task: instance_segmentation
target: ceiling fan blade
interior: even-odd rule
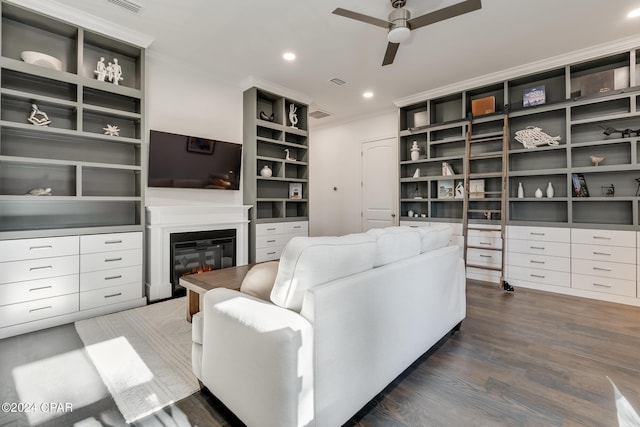
[[[413,18],[407,21],[411,30],[415,29],[464,14],[477,10],[481,8],[481,0],[466,0],[461,2],[438,10],[430,13]]]
[[[400,44],[399,43],[395,43],[389,42],[386,50],[382,64],[382,66],[389,65],[393,63],[395,57]]]
[[[359,13],[344,9],[340,8],[336,8],[332,13],[337,15],[367,23],[378,26],[383,28],[388,29],[390,24],[388,21],[380,19]]]

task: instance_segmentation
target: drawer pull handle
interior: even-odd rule
[[[54,247],[51,245],[44,245],[40,246],[37,246],[29,247],[30,252],[32,250],[47,249],[51,249]]]
[[[50,265],[48,266],[32,267],[28,270],[32,271],[48,269],[52,269],[53,267]]]
[[[275,240],[267,240],[267,243],[274,243],[277,241]]]
[[[611,269],[611,268],[595,267],[594,265],[593,270],[604,271],[609,271],[610,273]]]
[[[277,253],[275,252],[267,252],[267,255],[274,255]]]
[[[29,310],[29,314],[30,313],[43,310],[50,309],[53,307],[51,306],[44,306],[46,307],[42,307]]]
[[[480,257],[487,258],[492,258],[492,256],[488,255],[480,254]]]
[[[594,282],[593,284],[594,286],[610,288],[612,287],[611,285],[603,284]]]
[[[274,231],[277,229],[275,228],[268,228],[265,230],[270,231]]]
[[[531,277],[539,278],[543,278],[544,280],[545,276],[543,275],[530,274]]]
[[[611,237],[603,236],[595,236],[594,234],[593,239],[598,239],[611,240]]]
[[[489,245],[489,246],[493,244],[489,242],[480,242],[480,245]]]
[[[120,296],[123,294],[120,292],[118,293],[107,295],[104,296],[105,300],[107,298],[118,297],[116,296]]]
[[[530,263],[539,264],[545,264],[545,261],[530,260]]]
[[[545,233],[541,232],[530,232],[530,235],[539,236],[545,236]]]
[[[51,289],[53,287],[50,285],[48,286],[46,286],[34,288],[29,289],[29,292],[41,290],[47,289]]]
[[[119,257],[115,258],[111,258],[105,259],[104,263],[105,262],[113,262],[122,261],[122,257]]]
[[[115,275],[117,276],[113,276],[105,277],[104,280],[112,280],[122,278],[122,275]]]
[[[292,228],[296,229],[300,229],[303,227],[301,226],[295,226]]]
[[[104,244],[118,244],[122,243],[122,240],[109,240],[104,242],[106,243]]]
[[[546,248],[544,247],[534,246],[530,246],[530,249],[544,250]]]
[[[595,252],[594,250],[593,254],[596,255],[612,256],[611,255],[610,253],[599,252]]]

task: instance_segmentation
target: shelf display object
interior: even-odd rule
[[[70,236],[76,238],[76,250],[62,250],[66,257],[83,254],[82,236],[110,236],[107,240],[124,240],[118,237],[134,233],[141,242],[144,224],[142,164],[144,94],[143,85],[144,49],[121,42],[2,1],[0,75],[0,241],[12,242],[9,247],[19,246],[28,239],[37,248],[41,239],[55,239]],[[128,260],[141,271],[136,275],[126,274],[131,282],[113,281],[131,288],[116,297],[96,299],[90,305],[77,303],[82,285],[60,287],[68,299],[75,299],[75,309],[70,312],[65,308],[61,321],[144,304],[141,272],[142,258],[141,248],[138,260]],[[115,58],[114,82],[97,80],[94,70],[101,57]],[[0,337],[29,328],[18,321],[9,320],[0,331]],[[51,325],[51,316],[46,315],[31,325],[32,329]],[[13,262],[23,262],[14,258],[0,263],[1,274],[14,268]],[[0,301],[0,310],[17,310],[27,306],[4,305]],[[28,305],[31,300],[28,296],[19,302]]]
[[[504,113],[508,115],[509,137],[507,225],[517,240],[526,240],[523,233],[513,231],[519,227],[549,235],[554,228],[608,230],[617,230],[636,233],[640,227],[640,49],[628,49],[576,63],[571,63],[475,88],[416,102],[415,98],[399,108],[400,208],[402,224],[427,225],[434,222],[459,223],[462,219],[462,202],[454,198],[440,198],[440,180],[461,180],[464,151],[464,124],[471,113],[475,100],[495,99],[495,111],[484,110],[481,115],[472,116],[474,132],[491,136]],[[572,289],[572,294],[640,305],[640,290],[632,294],[628,288],[615,296],[603,286],[576,287],[568,279],[572,273],[574,278],[592,275],[570,269],[567,264],[560,269],[564,274],[559,287]],[[471,165],[472,172],[491,171],[491,161],[488,157]],[[546,280],[531,278],[522,283],[546,289]],[[442,176],[440,166],[444,161],[453,167],[454,176]],[[499,190],[491,179],[484,179],[484,191],[488,193]],[[425,155],[415,159],[410,158],[414,140]],[[497,219],[479,218],[469,220],[475,224],[497,224]],[[571,234],[563,235],[563,244],[571,245]],[[407,215],[410,211],[427,215],[418,217]],[[522,276],[510,280],[516,288]],[[562,256],[572,259],[568,249]],[[514,259],[509,249],[507,257]]]
[[[301,102],[255,87],[244,91],[243,145],[243,189],[244,203],[253,207],[250,211],[249,262],[257,262],[278,259],[285,244],[292,236],[308,234],[309,196],[309,160],[308,151],[309,137],[307,113],[309,107]]]

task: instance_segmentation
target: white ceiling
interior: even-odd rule
[[[104,0],[56,0],[59,2],[149,35],[156,39],[148,49],[149,54],[168,56],[209,71],[220,79],[241,87],[249,78],[272,83],[303,95],[313,108],[331,112],[333,117],[311,121],[311,126],[335,122],[394,108],[393,100],[487,74],[624,38],[635,37],[640,33],[640,17],[630,21],[625,16],[628,11],[640,6],[639,0],[482,0],[482,9],[412,31],[410,40],[402,44],[392,65],[381,67],[386,45],[386,31],[381,28],[331,14],[336,6],[384,19],[392,9],[388,0],[133,0],[143,7],[138,15]],[[407,0],[407,6],[413,17],[453,4],[460,0]],[[287,63],[281,58],[284,51],[294,51],[298,57],[294,63]],[[329,81],[336,76],[348,83],[338,87]],[[373,99],[363,99],[362,94],[366,89],[375,92]]]

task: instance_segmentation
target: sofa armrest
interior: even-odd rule
[[[203,330],[202,383],[247,425],[308,425],[313,418],[313,336],[312,325],[297,313],[230,289],[218,288],[205,293],[203,304],[204,321]]]

